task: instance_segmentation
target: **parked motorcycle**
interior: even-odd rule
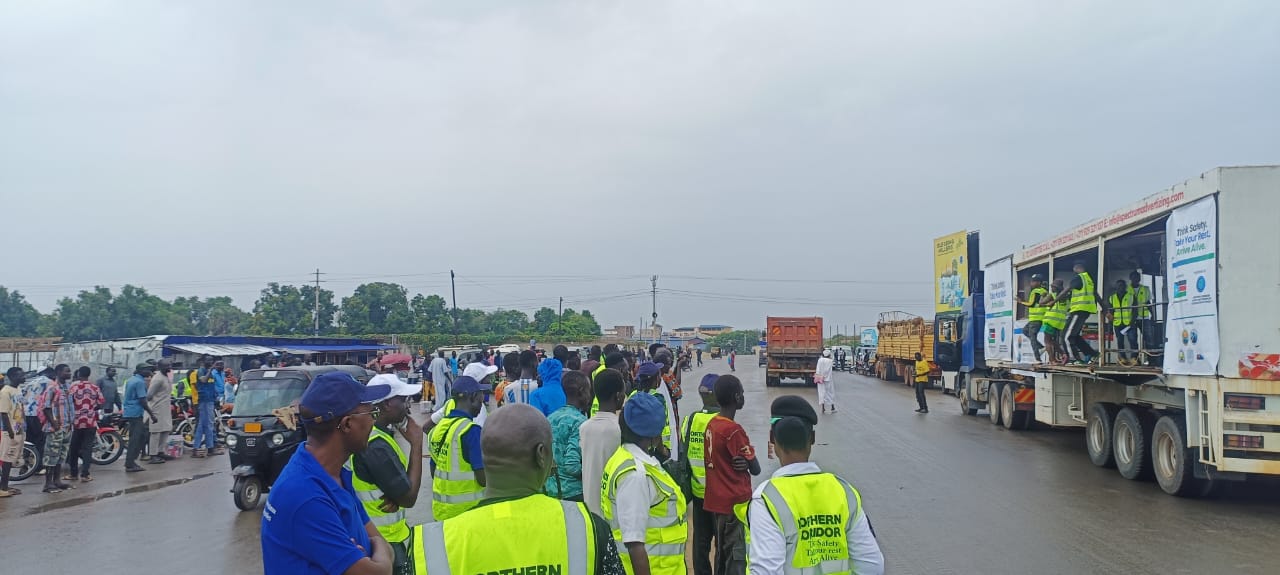
[[[109,415],[100,416],[97,431],[97,441],[93,449],[91,459],[94,464],[103,465],[110,465],[119,459],[125,451],[126,443],[122,431],[125,427],[122,415],[117,413]]]

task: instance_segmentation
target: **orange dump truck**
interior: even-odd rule
[[[808,385],[813,385],[813,376],[824,345],[823,333],[823,319],[819,317],[768,317],[766,328],[766,346],[764,351],[767,355],[766,386],[777,386],[784,378],[801,379]]]

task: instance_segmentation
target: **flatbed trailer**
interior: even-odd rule
[[[1116,468],[1125,479],[1154,478],[1164,492],[1180,496],[1206,495],[1222,482],[1280,474],[1280,282],[1280,228],[1275,225],[1280,208],[1280,166],[1221,167],[989,264],[985,270],[986,312],[965,318],[965,337],[986,341],[984,362],[963,368],[957,384],[961,412],[972,415],[985,408],[992,422],[1020,430],[1036,425],[1083,428],[1087,453],[1094,465]],[[1020,303],[1031,275],[1070,282],[1073,264],[1082,263],[1106,302],[1113,288],[1121,296],[1116,280],[1134,278],[1152,294],[1148,302],[1120,306],[1138,320],[1117,326],[1103,309],[1088,319],[1087,340],[1099,353],[1097,359],[1085,365],[1058,365],[1035,360],[1025,333],[1026,310]],[[1120,345],[1129,333],[1124,328],[1136,329],[1137,344]]]
[[[876,351],[875,370],[878,378],[888,381],[901,381],[910,387],[914,382],[916,354],[920,354],[924,360],[931,362],[930,384],[941,378],[941,372],[934,363],[934,321],[897,311],[880,313],[880,320],[877,324],[878,340]]]

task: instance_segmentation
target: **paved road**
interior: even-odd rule
[[[931,391],[932,414],[918,416],[908,387],[847,374],[836,375],[841,413],[826,416],[818,428],[817,461],[852,480],[860,489],[886,555],[891,574],[1074,574],[1273,573],[1280,562],[1280,492],[1275,483],[1244,486],[1213,500],[1185,500],[1166,496],[1153,483],[1125,481],[1113,470],[1094,468],[1086,457],[1079,431],[1010,432],[981,418],[962,416],[951,397]],[[260,572],[258,533],[260,513],[239,513],[232,504],[225,467],[212,476],[158,490],[117,496],[88,504],[20,517],[17,505],[29,505],[43,496],[23,494],[24,504],[0,501],[0,541],[6,572],[67,572],[89,565],[142,575],[181,572],[193,575]],[[805,388],[766,389],[751,357],[743,357],[739,373],[747,388],[747,407],[739,416],[762,454],[766,453],[768,402],[782,393],[798,393],[815,401],[815,391]],[[726,370],[723,361],[709,362],[686,379],[693,382],[704,370]],[[684,411],[696,409],[697,399],[691,392],[681,404]],[[192,471],[175,465],[168,471],[182,477]],[[765,460],[765,475],[776,469],[777,461]]]

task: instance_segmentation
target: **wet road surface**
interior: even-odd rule
[[[836,374],[838,413],[822,416],[814,460],[852,481],[859,489],[885,554],[890,574],[1176,574],[1272,574],[1280,570],[1280,483],[1237,485],[1209,501],[1166,496],[1153,482],[1125,481],[1115,470],[1096,468],[1087,460],[1080,431],[1011,431],[990,424],[986,417],[962,417],[954,399],[937,391],[929,392],[932,414],[916,415],[912,391],[905,386],[848,374]],[[31,487],[19,498],[0,501],[0,544],[5,572],[73,572],[91,565],[97,572],[141,574],[197,574],[261,573],[259,534],[260,512],[239,512],[232,503],[227,468],[210,462],[211,476],[152,491],[127,493],[91,503],[25,515],[43,496]],[[764,388],[762,371],[745,355],[736,374],[745,382],[747,406],[738,416],[763,457],[766,452],[768,403],[779,394],[796,393],[816,402],[815,390],[802,387]],[[706,371],[728,371],[724,361],[711,361],[688,375],[682,414],[698,408],[693,383]],[[764,459],[762,479],[777,468],[777,461]],[[194,472],[176,465],[162,472],[180,476]],[[411,523],[427,519],[424,509],[410,511]]]

